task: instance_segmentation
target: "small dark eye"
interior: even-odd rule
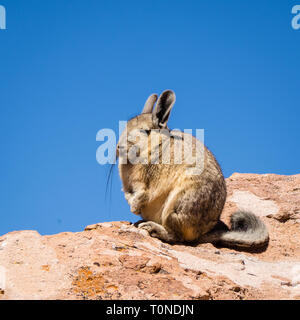
[[[143,133],[146,133],[148,136],[151,132],[151,130],[149,129],[141,129],[142,134]]]

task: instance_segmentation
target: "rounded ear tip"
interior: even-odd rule
[[[169,95],[173,95],[175,98],[175,92],[173,90],[169,89],[168,89],[163,92],[164,96],[165,94]]]
[[[174,91],[170,89],[166,89],[168,90],[163,91],[162,96],[163,96],[168,99],[170,99],[170,98],[174,101],[176,100],[176,96]]]
[[[156,102],[158,98],[158,96],[155,92],[154,94],[151,94],[146,101],[146,102],[143,109],[142,114],[145,113],[151,113],[153,109],[154,105]]]
[[[158,98],[158,94],[154,93],[150,95],[149,98],[149,99],[153,100],[152,99],[154,100],[155,98],[155,102]]]
[[[163,93],[168,93],[175,94],[173,90],[169,89],[165,90],[164,89]]]

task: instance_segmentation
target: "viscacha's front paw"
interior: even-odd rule
[[[139,206],[131,205],[130,207],[130,211],[135,214],[138,215],[142,214],[141,213],[141,207]]]
[[[146,199],[146,197],[145,193],[137,193],[128,197],[128,204],[129,202],[131,212],[137,215],[140,215],[144,204]]]

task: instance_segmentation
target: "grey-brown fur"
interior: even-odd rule
[[[170,131],[167,127],[167,122],[172,108],[175,102],[175,95],[173,91],[169,90],[163,92],[157,100],[157,95],[153,94],[147,99],[142,113],[128,122],[126,130],[122,135],[117,147],[117,154],[123,162],[129,155],[123,153],[129,151],[133,144],[127,136],[135,130],[143,130],[141,134],[145,141],[137,154],[147,159],[147,164],[123,164],[119,160],[119,171],[123,186],[123,190],[132,212],[142,217],[144,221],[138,224],[138,228],[142,228],[148,231],[150,235],[167,242],[183,242],[188,241],[211,242],[220,242],[228,246],[255,247],[266,244],[268,240],[268,233],[265,226],[260,219],[251,213],[243,212],[237,212],[231,216],[231,230],[227,231],[222,230],[212,231],[219,221],[226,199],[226,184],[220,167],[211,152],[194,137],[189,136],[191,142],[189,146],[193,158],[203,149],[201,156],[204,161],[204,166],[201,174],[191,175],[187,173],[187,169],[195,167],[195,163],[186,158],[182,164],[177,164],[174,159],[179,152],[176,141],[189,138],[187,133]],[[166,151],[170,145],[170,164],[161,163]],[[156,151],[158,164],[151,164],[151,157]],[[151,145],[151,135],[155,136],[157,143]],[[171,136],[168,144],[164,139],[168,134]],[[165,129],[164,133],[157,132],[153,129]]]

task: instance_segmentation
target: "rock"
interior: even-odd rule
[[[261,199],[252,193],[248,191],[243,191],[235,190],[232,196],[227,200],[236,204],[238,208],[238,209],[248,211],[253,211],[257,214],[255,215],[262,217],[262,216],[266,216],[270,217],[274,216],[278,213],[279,209],[275,202],[271,200],[269,200]]]
[[[203,244],[196,246],[166,244],[148,235],[127,222],[99,223],[86,227],[84,232],[66,232],[49,236],[42,236],[35,231],[25,231],[11,232],[0,237],[0,299],[202,299],[300,299],[300,221],[299,217],[300,201],[300,175],[290,176],[246,174],[234,174],[227,179],[228,197],[221,219],[228,224],[230,216],[237,209],[250,210],[261,217],[269,229],[270,241],[265,251],[249,252],[217,247],[211,244]]]
[[[294,220],[300,223],[300,174],[291,176],[286,176],[271,174],[265,174],[261,175],[257,174],[244,174],[234,173],[231,177],[227,179],[227,184],[229,193],[228,202],[231,203],[235,203],[238,208],[253,211],[260,216],[266,216],[279,220],[277,221],[285,222],[289,220]]]

